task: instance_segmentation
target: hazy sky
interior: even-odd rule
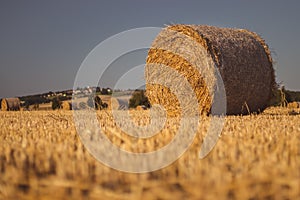
[[[80,1],[72,0],[27,1],[1,0],[0,5],[0,97],[8,97],[60,90],[72,88],[75,76],[82,62],[89,52],[100,42],[113,35],[126,30],[139,27],[162,27],[166,24],[176,23],[195,24],[204,24],[228,27],[246,28],[261,35],[269,45],[271,50],[276,53],[274,59],[277,63],[275,67],[278,82],[282,82],[288,89],[300,90],[300,67],[299,63],[300,31],[299,23],[300,15],[300,1],[276,1],[272,0],[266,1],[232,1],[224,0],[220,1],[156,0],[122,0],[92,1],[84,0]],[[146,51],[139,51],[124,58],[120,58],[110,70],[112,75],[120,67],[129,63],[140,64],[145,60]],[[106,86],[110,86],[110,80],[108,76]]]

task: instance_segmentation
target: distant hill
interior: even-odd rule
[[[83,97],[89,94],[93,91],[98,95],[111,95],[113,91],[109,88],[91,87],[86,87],[84,88],[78,88],[78,89],[74,91],[71,89],[62,91],[58,91],[54,92],[50,91],[46,93],[32,95],[17,97],[20,99],[22,108],[23,107],[28,107],[33,105],[50,103],[54,100],[52,99],[57,99],[60,101],[64,101],[71,100],[73,92],[78,96],[82,95]],[[300,91],[296,91],[286,90],[283,86],[282,88],[277,90],[273,92],[273,97],[270,103],[270,106],[277,106],[281,104],[282,98],[282,93],[284,93],[286,101],[289,102],[300,102]],[[128,91],[122,91],[122,95],[123,95],[127,92],[130,96],[134,90],[128,90]],[[114,90],[115,94],[116,95],[121,91],[117,90],[115,92]]]
[[[53,101],[53,99],[57,99],[61,101],[71,100],[72,98],[73,93],[74,93],[79,96],[81,95],[84,96],[91,93],[91,92],[95,92],[98,95],[108,95],[112,94],[112,89],[108,88],[92,87],[87,87],[83,88],[79,88],[73,91],[72,89],[61,91],[55,91],[57,92],[50,91],[46,93],[31,95],[18,97],[24,107],[28,107],[32,105],[43,104],[49,103]]]

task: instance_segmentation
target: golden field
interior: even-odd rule
[[[72,111],[64,111],[0,112],[0,199],[162,199],[300,199],[300,109],[272,108],[259,115],[239,116],[227,116],[221,137],[214,149],[206,158],[199,160],[198,156],[200,147],[209,125],[210,117],[206,117],[202,120],[197,134],[191,147],[175,162],[171,165],[158,171],[141,174],[125,173],[110,168],[97,161],[84,147],[80,141],[75,129]],[[121,132],[115,125],[110,114],[106,111],[98,111],[97,115],[100,123],[105,126],[106,134],[114,144],[118,145],[122,148],[135,152],[146,152],[160,148],[169,142],[176,132],[178,124],[173,120],[168,120],[164,130],[147,141],[140,139],[133,139]],[[132,113],[135,123],[144,124],[150,120],[147,111],[133,111]]]

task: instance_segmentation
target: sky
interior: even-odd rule
[[[229,0],[225,1],[177,0],[106,0],[53,0],[49,1],[33,0],[20,1],[12,0],[0,0],[0,98],[27,95],[73,88],[74,81],[77,71],[86,57],[99,43],[116,34],[130,29],[142,27],[163,27],[169,24],[204,24],[223,27],[246,28],[259,34],[265,39],[271,50],[275,64],[277,82],[284,84],[286,88],[293,90],[300,90],[300,68],[299,64],[300,30],[299,24],[300,14],[300,1],[278,1],[274,0],[248,1],[241,0],[237,1]],[[104,80],[99,85],[103,87],[110,87],[116,82],[114,74],[121,73],[120,68],[128,69],[125,66],[144,64],[147,53],[146,49],[132,52],[122,56],[109,66]],[[141,75],[137,75],[136,79],[142,79]]]

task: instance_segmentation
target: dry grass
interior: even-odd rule
[[[298,199],[300,195],[300,123],[300,109],[291,110],[282,108],[272,108],[259,115],[239,116],[231,116],[227,117],[221,138],[213,151],[203,160],[198,160],[198,155],[203,136],[208,127],[210,117],[204,118],[196,138],[190,149],[178,160],[170,166],[155,172],[144,174],[132,174],[119,172],[103,165],[95,160],[85,149],[78,139],[73,122],[72,111],[4,112],[0,112],[0,199]],[[143,151],[160,147],[163,139],[169,140],[176,130],[176,121],[169,120],[165,130],[158,137],[151,140],[147,143],[138,140],[133,147],[128,147],[129,150]],[[107,124],[106,133],[114,143],[127,148],[133,141],[124,139],[125,143],[119,141],[122,135],[111,120],[110,114],[105,111],[99,111],[98,116],[102,124]],[[130,114],[136,117],[134,122],[144,124],[149,121],[147,111],[135,111]]]

